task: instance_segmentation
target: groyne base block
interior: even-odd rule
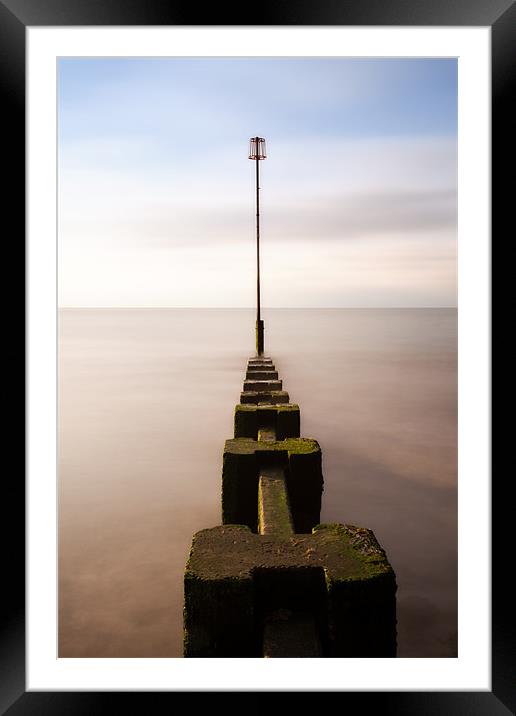
[[[272,364],[272,358],[267,356],[253,356],[248,359],[248,365],[255,364]]]
[[[317,525],[310,534],[296,534],[285,540],[254,534],[247,526],[225,525],[195,533],[185,572],[184,653],[185,657],[258,657],[266,655],[301,656],[318,648],[323,656],[344,657],[392,657],[396,655],[396,578],[383,550],[370,530],[349,525]],[[277,626],[282,617],[289,625]],[[295,626],[298,621],[301,632]]]
[[[256,439],[260,425],[269,424],[274,425],[278,441],[292,437],[300,437],[300,411],[298,405],[288,403],[277,405],[239,404],[235,406],[234,422],[234,436]]]
[[[252,531],[257,532],[258,516],[258,484],[261,468],[271,464],[281,466],[284,470],[294,528],[296,532],[309,533],[320,520],[321,501],[323,486],[320,446],[316,440],[304,438],[290,438],[283,440],[261,442],[248,438],[237,438],[226,441],[223,456],[222,485],[222,524],[236,524],[247,525]]]
[[[282,391],[282,380],[270,379],[272,380],[263,380],[257,379],[249,380],[245,379],[243,382],[243,391],[263,392],[278,391]]]
[[[278,371],[274,370],[270,370],[256,369],[253,367],[247,369],[246,374],[246,380],[257,380],[261,381],[266,380],[278,380]]]
[[[289,395],[287,391],[280,390],[282,391],[250,391],[242,392],[240,396],[240,404],[257,404],[261,403],[266,404],[284,404],[289,402]]]

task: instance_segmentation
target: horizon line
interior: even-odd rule
[[[149,309],[147,310],[160,309],[195,310],[256,310],[256,307],[214,306],[180,306],[158,305],[153,306],[139,305],[126,305],[122,306],[116,305],[58,305],[57,309],[83,309],[87,310],[92,309]],[[457,309],[458,305],[423,305],[419,306],[314,306],[303,306],[295,307],[289,306],[262,307],[262,310],[340,310],[344,309],[349,310],[357,309],[362,310],[367,309],[380,310],[396,310],[405,309],[409,310],[432,309],[448,309],[453,308]]]

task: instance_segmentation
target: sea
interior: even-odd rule
[[[255,312],[251,309],[138,308],[62,308],[58,315],[58,598],[59,614],[58,653],[60,657],[182,657],[183,575],[194,532],[221,523],[221,475],[224,441],[233,436],[234,405],[238,403],[248,357],[254,354]],[[371,528],[395,570],[397,582],[398,657],[457,657],[457,310],[453,308],[367,309],[329,309],[264,309],[265,353],[272,358],[292,402],[301,406],[301,436],[317,439],[321,447],[324,482],[321,522],[338,522]]]

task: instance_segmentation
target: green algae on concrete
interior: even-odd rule
[[[243,525],[227,525],[201,531],[195,535],[185,573],[185,656],[260,656],[259,636],[266,616],[281,609],[298,613],[310,613],[317,624],[324,655],[339,657],[373,656],[382,657],[395,656],[396,644],[395,575],[383,551],[371,531],[349,525],[317,525],[312,534],[296,534],[286,538],[256,535]]]
[[[247,437],[256,440],[258,430],[260,425],[271,424],[275,426],[277,440],[293,437],[299,437],[300,431],[300,415],[299,406],[289,403],[280,405],[239,404],[235,406],[234,425],[234,438]]]
[[[256,655],[256,646],[253,586],[252,577],[243,573],[233,564],[230,569],[224,569],[219,560],[219,555],[214,554],[215,562],[210,570],[210,560],[203,548],[198,547],[200,541],[204,546],[206,533],[211,530],[204,530],[194,535],[189,559],[186,566],[184,580],[184,602],[183,617],[184,621],[183,648],[185,657],[225,657],[237,654],[243,657]],[[202,566],[196,558],[199,554],[203,555]],[[206,570],[211,574],[208,578]]]
[[[293,526],[285,480],[282,470],[278,470],[276,475],[273,470],[264,470],[259,478],[258,491],[258,533],[264,535],[272,535],[276,537],[290,537],[293,533]]]
[[[244,437],[225,440],[224,454],[229,453],[247,454],[255,451],[263,452],[274,451],[287,452],[291,455],[316,454],[320,454],[320,447],[316,439],[296,437],[298,438],[288,438],[284,440],[279,440],[262,444],[251,438]]]
[[[280,391],[272,390],[274,391],[249,391],[241,392],[240,397],[240,404],[257,404],[262,402],[269,404],[289,404],[289,395],[287,391],[280,390]]]
[[[267,441],[271,442],[276,440],[276,433],[275,426],[271,424],[266,424],[268,425],[263,425],[259,427],[258,431],[258,435],[257,437],[258,441]]]
[[[331,624],[330,656],[371,657],[396,656],[396,584],[394,572],[388,563],[384,550],[380,546],[371,530],[350,525],[331,524],[317,526],[313,532],[323,540],[319,543],[323,549],[329,545],[329,561],[326,570],[326,580],[328,599],[328,617]],[[361,565],[361,572],[348,572],[339,558],[351,554]],[[341,550],[339,556],[333,552],[332,547],[338,543]]]
[[[244,524],[256,532],[258,519],[258,507],[257,503],[260,468],[273,462],[285,468],[287,488],[295,532],[308,533],[320,520],[321,499],[323,488],[320,447],[316,440],[305,438],[289,438],[284,440],[261,442],[246,438],[236,438],[226,441],[223,457],[222,486],[222,524]]]

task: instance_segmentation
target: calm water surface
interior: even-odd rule
[[[254,314],[252,310],[142,309],[62,309],[59,318],[59,657],[178,657],[182,655],[182,580],[193,532],[219,524],[223,441],[232,436],[234,404],[238,403],[246,362],[254,346]],[[457,318],[456,309],[367,309],[291,310],[264,310],[266,350],[273,358],[292,401],[301,404],[301,435],[318,439],[322,449],[325,484],[321,522],[345,522],[371,528],[386,551],[398,580],[398,656],[403,657],[452,657],[457,655]]]

